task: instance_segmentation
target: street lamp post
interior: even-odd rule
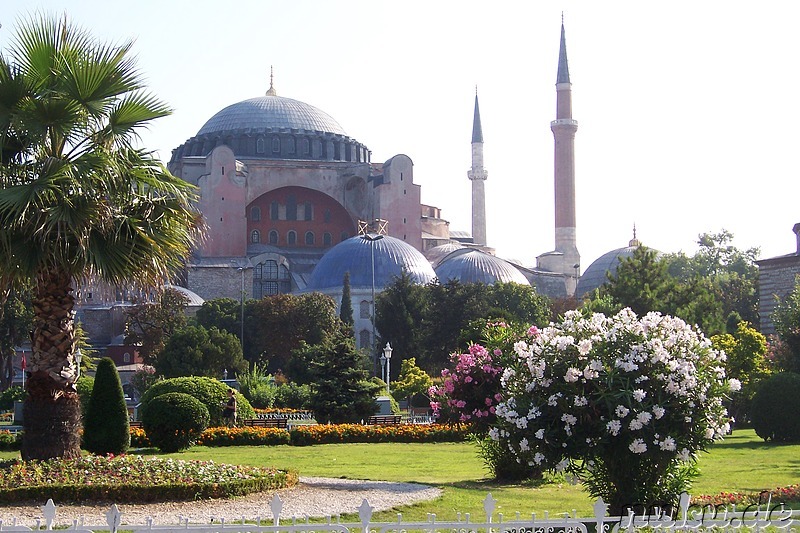
[[[388,341],[383,350],[384,356],[386,363],[386,375],[387,395],[390,394],[390,365],[391,357],[393,349]]]
[[[80,348],[77,348],[76,352],[75,353],[75,361],[76,359],[77,368],[76,379],[80,377],[82,354]]]
[[[370,243],[371,257],[372,288],[371,295],[371,323],[372,327],[371,338],[371,353],[374,349],[376,344],[375,312],[375,271],[374,248],[374,242],[383,238],[383,234],[375,234],[365,233],[361,237]],[[373,359],[377,359],[377,355],[373,353]]]

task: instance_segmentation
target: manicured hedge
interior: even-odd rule
[[[277,445],[286,445],[290,444],[290,434],[286,429],[274,428],[244,427],[216,427],[206,429],[197,441],[197,445],[212,446],[264,445],[270,446]]]

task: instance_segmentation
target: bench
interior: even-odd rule
[[[247,419],[242,419],[240,422],[242,426],[253,427],[261,427],[278,428],[287,429],[287,418],[249,418]]]
[[[132,428],[142,428],[142,422],[140,421],[129,421],[129,427]]]
[[[377,415],[369,417],[366,425],[399,425],[401,422],[401,415]]]

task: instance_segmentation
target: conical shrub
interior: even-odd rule
[[[98,364],[95,377],[94,384],[87,408],[84,423],[83,445],[86,450],[92,453],[104,455],[125,453],[128,449],[130,444],[130,433],[128,413],[121,382],[114,362],[109,358],[102,358]]]

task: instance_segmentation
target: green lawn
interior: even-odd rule
[[[482,502],[488,491],[498,500],[498,511],[510,515],[517,511],[526,514],[535,512],[539,515],[548,509],[553,514],[575,509],[582,515],[590,515],[592,501],[581,488],[557,480],[537,485],[497,485],[485,479],[486,472],[474,446],[468,443],[415,444],[383,444],[368,444],[324,445],[307,447],[239,447],[217,448],[197,447],[171,457],[241,464],[272,466],[297,469],[301,475],[426,483],[442,487],[445,493],[436,501],[422,503],[395,511],[382,513],[379,520],[391,520],[399,510],[409,520],[425,520],[428,513],[434,513],[442,519],[454,518],[458,511],[482,515]],[[767,445],[750,430],[738,430],[699,458],[701,474],[691,492],[695,494],[713,494],[724,491],[752,492],[800,483],[800,445]],[[14,457],[14,453],[0,453],[1,458]]]

